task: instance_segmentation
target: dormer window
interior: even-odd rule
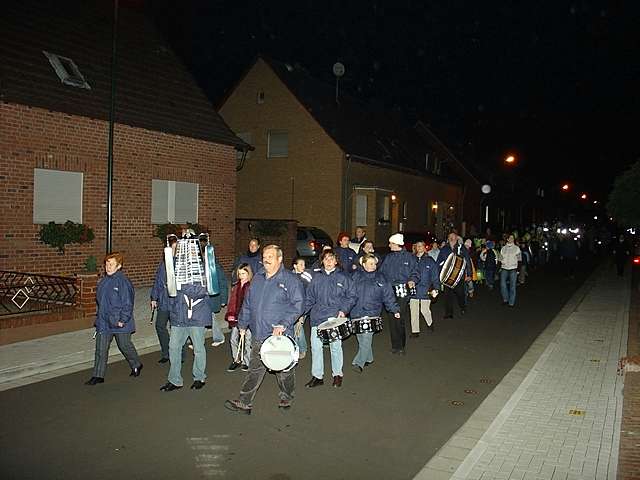
[[[72,59],[58,55],[43,50],[43,54],[48,58],[51,65],[63,84],[86,89],[92,89],[86,81],[76,65]]]

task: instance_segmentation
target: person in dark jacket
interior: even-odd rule
[[[358,254],[356,258],[357,270],[362,270],[362,265],[361,258],[367,254],[371,254],[375,256],[378,260],[377,265],[378,270],[381,265],[382,261],[382,257],[375,251],[375,246],[373,241],[369,240],[364,240],[359,250]]]
[[[480,258],[483,263],[484,267],[483,268],[485,281],[487,286],[490,290],[493,290],[494,286],[497,267],[497,257],[496,253],[494,249],[495,243],[491,240],[487,240],[485,248],[483,248],[480,254]]]
[[[138,377],[143,367],[134,345],[131,341],[131,334],[135,332],[135,322],[133,317],[134,291],[132,284],[121,270],[124,259],[123,255],[119,253],[111,253],[105,257],[104,262],[106,276],[101,279],[97,286],[96,299],[98,306],[95,323],[96,332],[95,336],[96,344],[93,376],[84,384],[91,385],[103,383],[107,364],[109,348],[114,337],[119,349],[131,367],[131,376]]]
[[[315,272],[306,292],[305,309],[309,314],[311,329],[312,377],[305,387],[312,388],[323,384],[324,364],[322,340],[318,336],[318,326],[330,318],[345,318],[356,302],[357,296],[349,274],[344,272],[338,268],[338,259],[336,253],[332,250],[325,250],[321,257],[323,267],[319,272]],[[342,343],[339,339],[330,343],[331,363],[334,387],[341,387],[343,378],[343,358]]]
[[[454,288],[444,287],[444,294],[445,312],[444,319],[453,318],[453,297],[455,296],[457,299],[461,315],[464,315],[466,310],[465,286],[465,282],[472,279],[471,262],[467,249],[458,241],[459,237],[455,232],[451,232],[448,236],[446,244],[441,248],[437,262],[440,273],[444,265],[450,254],[454,253],[464,258],[466,263],[464,276]]]
[[[357,265],[356,261],[357,253],[349,247],[350,240],[349,235],[345,232],[343,232],[338,235],[338,245],[335,250],[339,263],[340,267],[345,273],[350,274],[357,269]]]
[[[400,318],[400,309],[397,303],[392,289],[382,274],[376,271],[378,260],[374,254],[365,254],[360,260],[362,269],[353,273],[352,280],[357,294],[357,302],[350,312],[351,319],[360,318],[365,316],[374,317],[379,317],[383,306],[398,319]],[[358,342],[358,351],[352,362],[353,367],[355,371],[362,373],[365,366],[372,364],[374,360],[372,347],[373,331],[356,335]]]
[[[212,326],[212,311],[207,288],[200,284],[184,284],[178,292],[177,296],[169,299],[171,331],[169,346],[170,362],[171,364],[167,383],[160,389],[167,392],[183,388],[183,379],[181,373],[182,362],[180,352],[187,338],[191,338],[194,354],[194,358],[192,372],[194,381],[190,389],[200,389],[205,385],[206,377],[206,353],[204,341],[206,328]]]
[[[415,286],[420,280],[416,258],[404,248],[404,236],[400,233],[396,233],[389,238],[389,245],[390,251],[385,257],[379,270],[393,289],[396,300],[400,308],[400,319],[396,318],[387,311],[386,316],[389,326],[393,354],[404,354],[406,345],[406,323],[409,316],[409,290]]]
[[[169,300],[167,288],[167,278],[164,258],[157,267],[154,283],[151,289],[150,296],[150,302],[151,308],[156,310],[155,327],[161,350],[161,357],[157,362],[163,364],[169,362],[169,332],[168,328],[169,320]],[[173,251],[175,257],[177,242],[177,236],[174,235],[169,239],[169,243]],[[183,362],[185,357],[187,349],[185,344],[182,353]]]
[[[266,368],[260,358],[260,350],[264,341],[272,335],[284,335],[293,336],[294,325],[303,313],[304,298],[302,285],[299,279],[282,265],[283,255],[281,248],[275,245],[268,245],[262,250],[264,268],[254,276],[242,306],[238,322],[241,337],[249,329],[252,333],[252,347],[249,371],[244,381],[237,399],[225,401],[225,408],[240,413],[250,414],[255,396],[266,374]],[[295,379],[295,367],[288,371],[277,372],[276,377],[280,391],[279,409],[288,410],[294,397]]]
[[[433,331],[433,321],[430,308],[433,297],[430,292],[439,291],[440,287],[439,272],[438,267],[434,259],[427,254],[424,242],[420,241],[416,243],[416,254],[418,269],[420,280],[416,287],[416,293],[410,299],[411,329],[411,337],[418,337],[420,333],[420,314],[424,317],[428,328]]]
[[[236,272],[238,265],[245,263],[249,265],[254,275],[263,269],[262,256],[260,249],[261,243],[259,238],[255,237],[249,240],[247,250],[246,252],[238,256],[233,266],[233,272]],[[238,279],[232,276],[231,283],[235,283]]]
[[[630,254],[630,249],[625,239],[624,235],[619,235],[618,241],[614,243],[612,248],[615,260],[617,272],[618,277],[624,275],[624,268],[628,258]]]
[[[306,357],[307,348],[306,333],[305,335],[304,324],[305,317],[304,315],[300,317],[294,328],[295,334],[295,340],[298,345],[299,351],[299,359],[302,359]],[[306,289],[311,282],[312,276],[306,269],[306,264],[304,258],[300,257],[295,257],[293,264],[293,268],[292,272],[298,276],[302,283],[305,296],[306,294]]]

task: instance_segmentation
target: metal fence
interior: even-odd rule
[[[66,277],[0,270],[0,316],[29,312],[45,311],[75,305],[77,292],[76,279],[72,277]]]

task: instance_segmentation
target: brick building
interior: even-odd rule
[[[111,77],[113,2],[50,1],[41,3],[27,0],[3,6],[0,49],[3,69],[0,91],[0,203],[3,208],[0,218],[0,270],[55,274],[71,274],[80,271],[91,254],[101,259],[105,252],[107,212],[107,162]],[[125,270],[137,286],[150,284],[161,254],[161,241],[153,236],[156,224],[194,222],[208,227],[223,265],[230,266],[234,255],[236,167],[236,150],[248,148],[227,126],[172,51],[168,49],[152,24],[136,9],[121,7],[118,13],[113,182],[113,249],[125,253]],[[37,238],[42,223],[70,220],[87,225],[96,233],[94,242],[69,246],[63,256]]]
[[[311,77],[303,68],[259,57],[223,102],[219,112],[236,134],[255,147],[238,172],[237,213],[239,217],[262,218],[293,218],[301,224],[319,227],[334,237],[341,230],[353,231],[356,225],[365,225],[369,237],[382,247],[393,231],[433,231],[441,235],[452,225],[459,228],[464,220],[461,210],[465,185],[448,167],[440,151],[433,148],[416,129],[394,114],[374,109],[354,98],[340,94],[336,102],[336,88]]]

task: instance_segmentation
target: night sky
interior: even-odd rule
[[[640,157],[638,136],[640,71],[640,6],[639,2],[573,1],[545,1],[493,2],[401,0],[389,1],[300,0],[296,1],[182,1],[158,0],[148,5],[162,31],[213,101],[218,103],[260,53],[307,69],[312,75],[333,83],[332,65],[339,60],[347,68],[340,84],[351,94],[403,112],[408,120],[423,119],[458,154],[490,171],[505,168],[500,160],[512,152],[519,158],[518,174],[533,179],[551,191],[565,180],[594,197],[604,199],[614,177]]]

